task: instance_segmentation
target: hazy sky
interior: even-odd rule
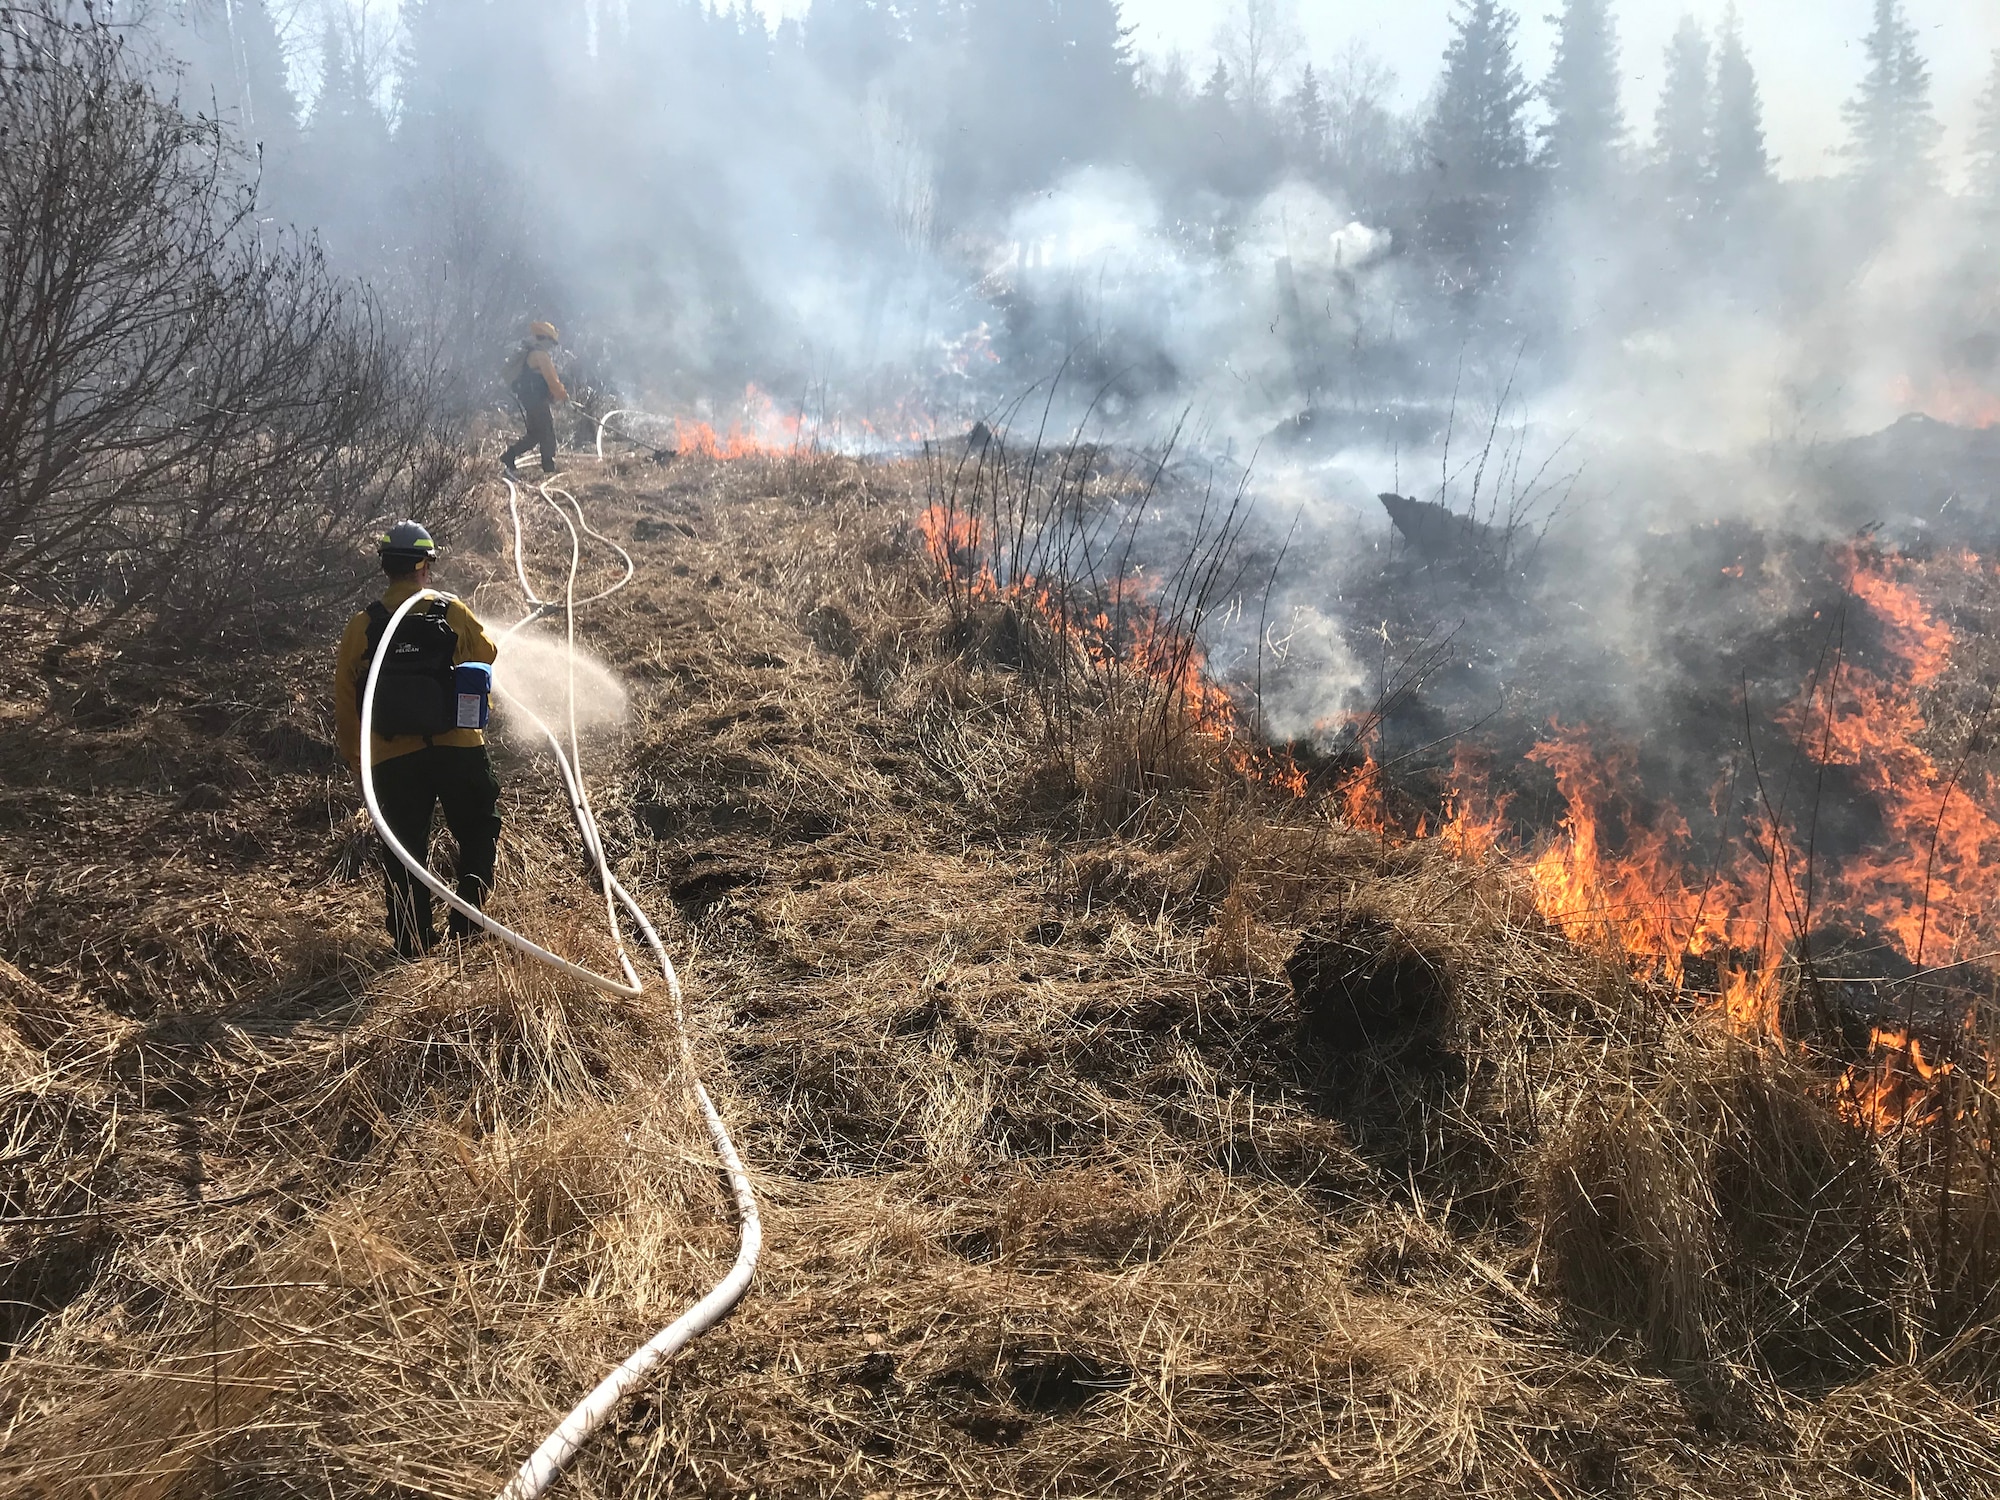
[[[1763,87],[1771,143],[1787,175],[1815,175],[1830,169],[1828,150],[1842,139],[1840,107],[1864,69],[1860,43],[1872,23],[1873,0],[1738,0],[1747,46]],[[1406,105],[1417,103],[1434,82],[1449,31],[1450,0],[1298,0],[1297,13],[1312,56],[1329,58],[1358,36],[1398,72]],[[1955,137],[1946,149],[1957,156],[2000,39],[2000,0],[1906,0],[1906,10],[1933,70],[1934,96],[1941,117]],[[1723,16],[1727,0],[1613,0],[1620,33],[1628,121],[1649,134],[1664,47],[1682,16],[1690,14],[1711,27]],[[1203,57],[1226,0],[1126,0],[1124,11],[1139,43],[1154,53],[1177,47]],[[1559,9],[1559,0],[1516,0],[1525,71],[1538,81],[1548,66],[1555,30],[1544,18]]]
[[[1840,108],[1863,70],[1860,43],[1872,20],[1872,0],[1739,0],[1747,44],[1764,89],[1768,131],[1784,175],[1818,175],[1834,168],[1828,151],[1842,139]],[[1327,60],[1358,37],[1397,72],[1404,106],[1417,104],[1436,79],[1453,0],[1296,0],[1310,57]],[[1934,98],[1947,130],[1946,157],[1955,164],[1962,151],[1976,101],[2000,43],[2000,0],[1905,0],[1933,70]],[[1720,19],[1727,0],[1613,0],[1623,45],[1627,116],[1642,140],[1649,134],[1661,56],[1670,34],[1685,13],[1711,25]],[[1123,11],[1141,50],[1159,56],[1177,48],[1202,65],[1213,55],[1209,40],[1229,0],[1124,0]],[[1543,19],[1561,0],[1518,0],[1524,66],[1531,80],[1539,80],[1547,67],[1554,29]],[[808,0],[756,0],[770,16],[803,14]]]

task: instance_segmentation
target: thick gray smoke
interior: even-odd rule
[[[751,398],[846,433],[980,412],[1068,367],[1068,387],[1126,438],[1145,439],[1183,408],[1218,451],[1252,450],[1271,435],[1372,436],[1409,449],[1436,435],[1432,409],[1469,388],[1486,397],[1522,359],[1515,395],[1598,422],[1715,446],[1874,424],[1941,395],[1932,347],[1898,347],[1963,323],[1948,293],[1964,240],[1908,143],[1865,184],[1782,183],[1745,147],[1718,36],[1690,163],[1662,99],[1657,145],[1640,128],[1585,181],[1554,156],[1561,110],[1512,94],[1490,111],[1451,70],[1409,120],[1387,112],[1391,80],[1352,65],[1307,75],[1298,56],[1252,87],[1227,70],[1149,73],[1124,52],[1115,0],[939,0],[893,8],[873,0],[823,0],[773,33],[749,11],[559,0],[426,0],[406,7],[394,37],[336,0],[282,43],[263,0],[153,0],[166,46],[184,59],[183,98],[235,120],[258,145],[271,217],[309,225],[342,267],[377,282],[481,391],[525,316],[563,322],[586,384],[727,422]]]
[[[1109,422],[1124,430],[1162,429],[1182,408],[1192,413],[1198,434],[1223,446],[1255,446],[1277,424],[1302,412],[1342,381],[1338,349],[1387,326],[1398,300],[1414,292],[1388,231],[1362,223],[1331,191],[1290,175],[1238,209],[1224,226],[1198,226],[1175,220],[1155,185],[1131,170],[1085,167],[1015,209],[984,284],[1031,312],[1051,348],[1074,353],[1105,377]]]
[[[1215,668],[1261,688],[1263,726],[1276,736],[1330,742],[1413,663],[1443,653],[1463,682],[1421,737],[1506,708],[1524,674],[1559,669],[1593,711],[1643,725],[1673,677],[1657,615],[1639,597],[1659,568],[1659,539],[1737,520],[1829,537],[1873,519],[1908,537],[1939,529],[1910,497],[1861,493],[1842,474],[1842,444],[1915,411],[1971,426],[2000,418],[2000,298],[1992,272],[2000,213],[2000,81],[1977,142],[1939,143],[1923,75],[1900,63],[1926,44],[1893,4],[1825,88],[1853,124],[1837,178],[1786,178],[1765,142],[1757,59],[1729,26],[1681,28],[1666,59],[1617,57],[1600,0],[1564,0],[1562,77],[1524,78],[1507,10],[1484,2],[1452,10],[1452,50],[1418,110],[1396,115],[1387,78],[1356,63],[1307,73],[1303,56],[1152,70],[1129,55],[1116,0],[822,0],[783,27],[684,0],[421,0],[391,47],[337,3],[293,40],[290,76],[264,0],[161,0],[164,43],[187,60],[183,98],[219,108],[259,139],[271,217],[313,225],[341,269],[367,278],[477,403],[505,405],[496,375],[527,316],[561,323],[573,382],[587,398],[786,437],[873,448],[961,434],[978,418],[1008,426],[1017,451],[1043,431],[1157,451],[1171,434],[1188,483],[1166,487],[1149,545],[1160,563],[1189,531],[1173,497],[1242,484],[1253,505],[1238,593],[1205,624]],[[1658,110],[1646,121],[1619,116],[1620,78],[1645,72]],[[1382,492],[1443,508],[1449,525],[1408,510],[1392,525]],[[1953,524],[1985,513],[1994,485],[1974,477]],[[1442,536],[1475,537],[1474,559],[1427,555]]]

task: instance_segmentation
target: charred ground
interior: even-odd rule
[[[674,926],[703,1064],[767,1201],[769,1247],[748,1303],[632,1404],[565,1481],[574,1495],[722,1494],[1967,1495],[2000,1491],[1991,1290],[1998,1210],[1971,1136],[1879,1138],[1842,1115],[1827,1069],[1750,1044],[1547,927],[1507,866],[1347,828],[1328,807],[1249,784],[1198,740],[1165,755],[1144,720],[1091,702],[1055,734],[997,612],[954,608],[913,523],[925,500],[918,467],[806,460],[619,464],[574,476],[595,525],[632,548],[639,581],[581,622],[633,695],[628,727],[595,752],[596,797],[623,879]],[[0,1054],[8,1311],[0,1469],[12,1494],[487,1495],[576,1393],[716,1276],[731,1252],[728,1207],[671,1064],[662,999],[623,1004],[567,988],[491,949],[392,965],[352,795],[332,770],[322,651],[303,639],[251,652],[90,655],[6,683]],[[501,916],[570,950],[604,956],[549,768],[517,743],[509,751]],[[512,610],[497,512],[456,547],[448,583],[500,619]]]

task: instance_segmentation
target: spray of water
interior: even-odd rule
[[[570,666],[567,649],[558,638],[523,631],[506,640],[495,665],[495,685],[522,702],[547,722],[565,718]],[[580,646],[575,649],[576,716],[579,729],[587,732],[616,727],[624,721],[627,710],[627,691],[612,670]],[[506,716],[503,710],[495,719],[504,729]]]

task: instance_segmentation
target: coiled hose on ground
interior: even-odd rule
[[[618,915],[621,907],[645,938],[668,988],[683,1069],[703,1114],[714,1150],[730,1181],[738,1214],[739,1250],[727,1275],[672,1323],[631,1354],[576,1405],[521,1466],[496,1500],[538,1500],[624,1397],[639,1386],[657,1366],[725,1316],[746,1292],[763,1240],[758,1205],[747,1174],[723,1120],[696,1071],[678,974],[650,918],[609,868],[581,772],[575,700],[575,611],[622,588],[635,575],[631,556],[590,527],[575,496],[545,481],[537,488],[570,533],[571,545],[564,600],[558,605],[537,596],[525,567],[518,485],[506,481],[517,579],[531,611],[502,635],[503,642],[529,624],[558,612],[564,616],[569,674],[567,741],[496,680],[495,690],[542,733],[559,766],[581,840],[599,878],[623,980],[598,973],[555,954],[463,900],[409,853],[381,814],[372,776],[372,713],[383,653],[378,651],[368,670],[361,705],[361,783],[369,814],[387,849],[437,897],[518,952],[606,993],[636,999],[646,987],[627,954]],[[613,548],[624,562],[624,577],[599,593],[578,600],[575,588],[585,534]],[[381,637],[387,641],[417,602],[441,595],[423,589],[395,609]],[[602,460],[604,421],[598,420],[597,455]]]

